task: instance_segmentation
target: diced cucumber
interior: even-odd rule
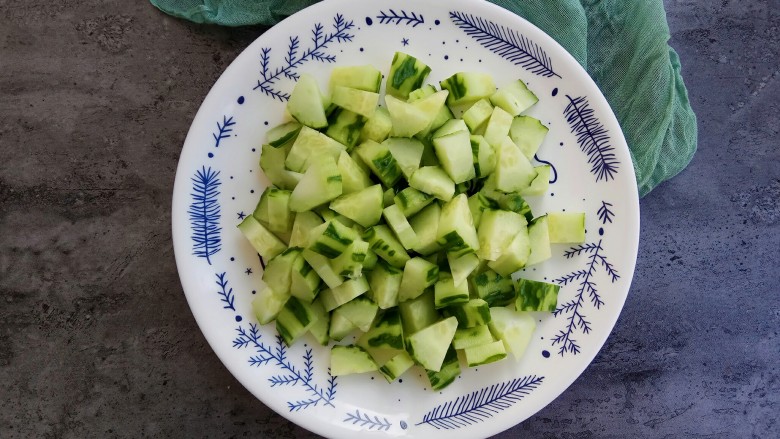
[[[543,165],[534,167],[537,173],[537,175],[532,182],[529,187],[519,192],[520,195],[525,196],[536,196],[545,194],[549,189],[549,182],[552,169],[550,165]]]
[[[276,293],[270,288],[264,285],[263,288],[258,289],[255,297],[252,302],[252,308],[256,318],[260,324],[267,324],[274,320],[282,309],[290,296],[289,294]]]
[[[348,319],[339,312],[337,307],[330,315],[330,321],[328,335],[329,333],[329,338],[335,341],[340,341],[357,329],[355,325]]]
[[[315,129],[323,128],[327,126],[327,120],[325,112],[325,104],[322,98],[322,94],[315,78],[307,73],[301,74],[287,102],[287,110],[296,120],[302,124]]]
[[[468,110],[463,113],[462,118],[471,133],[478,134],[484,133],[487,123],[493,112],[493,107],[487,99],[481,99],[474,103]]]
[[[266,266],[263,273],[262,279],[274,292],[282,294],[289,294],[291,285],[291,273],[294,262],[300,254],[301,250],[296,248],[288,248],[284,252],[267,262]]]
[[[305,260],[301,252],[300,252],[293,262],[290,277],[290,294],[304,301],[311,303],[319,292],[321,283],[321,279],[314,270]],[[327,326],[325,326],[326,330],[327,335]]]
[[[342,178],[342,188],[343,194],[348,194],[362,190],[372,185],[372,183],[367,173],[351,158],[347,152],[342,151],[338,159],[337,165]]]
[[[459,72],[440,82],[441,89],[450,91],[447,102],[450,107],[468,105],[475,103],[481,99],[490,97],[496,90],[495,84],[492,77],[488,74],[479,72]]]
[[[533,219],[533,214],[530,206],[520,194],[516,192],[501,195],[498,201],[501,208],[510,211],[523,215],[527,223]]]
[[[394,203],[395,191],[393,188],[389,188],[383,192],[383,208],[385,208],[393,205]]]
[[[420,257],[413,257],[405,264],[399,292],[399,302],[403,302],[409,300],[419,297],[426,289],[431,286],[438,280],[439,270],[438,266]]]
[[[511,242],[512,237],[522,230],[524,232],[527,222],[524,216],[514,212],[502,210],[485,210],[482,215],[480,225],[478,230],[479,248],[478,254],[480,258],[490,261],[495,261],[500,257]]]
[[[331,261],[331,265],[334,271],[341,276],[353,279],[362,276],[363,262],[369,247],[368,243],[360,239],[355,239],[345,250],[343,253]]]
[[[435,306],[438,309],[446,307],[454,304],[465,303],[469,301],[469,291],[467,282],[462,282],[457,285],[454,283],[452,275],[450,273],[442,272],[439,275],[439,279],[435,284],[434,288]]]
[[[469,347],[464,349],[464,353],[467,364],[469,367],[473,367],[498,361],[504,359],[507,355],[505,347],[502,341],[498,340],[487,344]]]
[[[437,240],[438,238],[438,230],[441,213],[441,208],[437,202],[433,202],[411,218],[410,223],[418,239],[418,245],[413,250],[423,255],[429,255],[440,250],[441,247]]]
[[[527,228],[524,224],[521,229],[515,235],[508,247],[503,251],[501,255],[497,260],[488,262],[488,266],[493,270],[505,277],[509,277],[513,273],[522,268],[526,265],[531,249],[530,241],[528,234]]]
[[[264,260],[270,260],[285,250],[287,246],[278,238],[266,228],[253,216],[249,214],[238,226],[239,229],[255,250]]]
[[[485,140],[483,136],[475,135],[471,135],[470,139],[472,154],[473,165],[475,169],[475,177],[480,178],[485,177],[491,174],[495,170],[496,162],[496,156],[494,148]]]
[[[558,293],[560,289],[560,285],[520,278],[516,284],[517,294],[515,305],[518,311],[533,311],[552,312],[556,310]]]
[[[309,331],[317,342],[318,343],[323,346],[327,346],[330,339],[329,334],[330,318],[330,314],[325,310],[320,301],[314,300],[311,307],[317,318],[315,322],[311,327]]]
[[[513,116],[518,115],[538,102],[538,99],[534,93],[530,91],[522,80],[516,80],[498,89],[490,98],[492,104],[501,108]]]
[[[409,217],[413,216],[433,201],[434,197],[411,187],[407,187],[394,196],[394,204],[400,208],[404,216]]]
[[[513,120],[513,116],[508,113],[499,107],[495,107],[485,129],[484,138],[490,145],[497,149],[504,140],[508,137]]]
[[[358,154],[371,170],[380,180],[386,187],[393,187],[402,175],[402,170],[386,145],[380,144],[371,140],[367,140],[359,145],[357,149]]]
[[[302,254],[307,263],[314,269],[317,274],[325,283],[330,288],[334,288],[341,285],[345,280],[337,274],[333,269],[328,258],[309,249],[304,249]]]
[[[497,147],[496,169],[489,179],[495,179],[495,188],[504,192],[513,192],[522,190],[527,188],[536,176],[536,171],[528,160],[514,144],[509,137],[505,137],[503,141]]]
[[[354,148],[349,154],[353,161],[359,168],[363,170],[366,175],[371,175],[372,171],[360,156],[358,153],[357,148]],[[363,143],[363,141],[360,142]]]
[[[268,130],[266,134],[267,143],[275,148],[279,148],[291,143],[294,141],[301,129],[301,124],[295,121],[291,121],[276,126]]]
[[[535,219],[528,225],[528,232],[531,248],[530,254],[526,263],[526,266],[533,265],[548,259],[552,256],[549,237],[549,229],[547,215]]]
[[[461,373],[459,360],[456,351],[451,347],[449,347],[444,358],[442,365],[439,371],[426,370],[427,377],[431,386],[431,390],[437,391],[443,389],[453,382]]]
[[[385,101],[392,123],[391,136],[400,137],[411,137],[423,130],[431,124],[435,115],[430,115],[414,103],[409,103],[391,96],[386,96]]]
[[[513,302],[516,298],[516,294],[511,277],[505,277],[492,270],[488,270],[476,275],[473,279],[474,287],[479,298],[484,300],[490,306],[504,306]]]
[[[350,150],[359,143],[361,131],[367,120],[364,116],[346,109],[337,108],[329,117],[329,125],[325,132],[327,136],[346,146],[347,150]]]
[[[468,127],[464,121],[460,119],[453,119],[448,121],[437,130],[434,133],[432,137],[434,138],[438,137],[442,137],[450,134],[462,131],[468,131]]]
[[[367,140],[372,140],[381,143],[390,135],[393,126],[391,117],[386,107],[378,107],[371,118],[369,118],[361,131],[360,140],[361,143]]]
[[[441,244],[444,249],[456,256],[461,256],[465,254],[478,251],[480,247],[476,231],[468,204],[468,200],[465,194],[459,194],[443,206],[441,212],[440,221],[437,233],[437,241]]]
[[[520,312],[516,312],[508,308],[500,307],[490,309],[492,319],[489,325],[490,330],[494,337],[502,341],[507,352],[512,353],[516,361],[519,361],[532,339],[533,334],[536,327],[536,321],[531,313]]]
[[[461,183],[475,178],[474,164],[472,154],[470,135],[467,130],[464,130],[433,138],[433,143],[437,157],[441,163],[441,167],[445,170],[454,183]]]
[[[541,145],[549,130],[541,121],[529,116],[518,116],[513,119],[509,134],[512,140],[529,160],[533,158]]]
[[[491,333],[488,325],[479,325],[472,328],[461,328],[457,330],[453,339],[453,347],[456,349],[465,349],[470,347],[488,344],[494,342],[494,339]]]
[[[440,314],[436,311],[434,303],[434,291],[430,289],[417,297],[417,298],[399,303],[398,308],[401,316],[404,334],[408,335],[416,332],[436,322],[440,319]]]
[[[360,338],[358,344],[367,346],[371,348],[395,349],[400,350],[404,350],[404,341],[403,330],[400,313],[397,308],[392,308],[383,313],[381,316],[374,320],[370,327]]]
[[[487,196],[482,192],[478,193],[470,196],[468,200],[469,208],[476,227],[481,226],[481,219],[484,211],[491,209],[499,209],[498,202]]]
[[[423,130],[418,131],[415,135],[426,136],[431,132],[443,124],[449,117],[451,113],[447,108],[445,104],[449,91],[443,90],[434,93],[421,99],[412,102],[411,105],[426,115],[427,123]]]
[[[269,228],[273,233],[282,234],[291,232],[294,216],[289,209],[289,203],[291,191],[270,187],[265,191],[268,195],[268,206]]]
[[[296,297],[290,297],[276,318],[276,327],[277,331],[289,348],[295,341],[309,331],[312,326],[316,323],[318,316],[311,304],[305,302],[300,300]]]
[[[311,230],[309,238],[309,249],[329,258],[334,258],[342,254],[353,241],[358,238],[358,234],[354,231],[338,221],[330,220]]]
[[[386,84],[386,90],[389,95],[401,99],[407,99],[410,92],[421,87],[431,70],[427,65],[410,55],[400,52],[396,52],[393,58]]]
[[[379,368],[380,373],[385,377],[387,381],[391,383],[394,381],[414,365],[414,361],[405,350],[396,355]]]
[[[365,332],[369,330],[378,312],[378,306],[371,300],[364,296],[359,296],[345,303],[337,308],[341,314],[349,320],[361,331]]]
[[[387,309],[398,305],[398,295],[402,279],[402,270],[392,266],[380,259],[373,270],[368,273],[368,281],[375,301],[381,309]]]
[[[581,212],[577,213],[563,212],[548,212],[547,217],[549,237],[550,243],[581,243],[585,241],[585,214]]]
[[[382,215],[383,197],[383,193],[381,185],[377,184],[358,191],[341,196],[330,202],[330,209],[350,219],[365,227],[369,227],[378,223]]]
[[[265,143],[261,148],[261,154],[259,164],[264,173],[271,183],[280,188],[291,189],[295,186],[295,182],[290,180],[288,176],[288,172],[284,167],[285,160],[290,149],[288,146],[277,148]]]
[[[333,88],[331,97],[332,103],[344,109],[362,116],[366,118],[372,117],[377,107],[379,100],[379,93],[367,91],[337,85]]]
[[[419,242],[417,236],[409,223],[398,205],[393,204],[383,210],[383,214],[386,221],[397,237],[405,249],[409,250],[417,246]]]
[[[321,160],[311,165],[301,180],[292,192],[289,203],[290,211],[299,212],[310,210],[318,206],[326,203],[341,195],[343,189],[341,175],[334,159],[329,156],[322,156]]]
[[[378,366],[367,352],[361,347],[352,345],[346,346],[335,345],[331,350],[330,372],[332,376],[340,376],[352,374],[369,372],[378,370]]]
[[[455,317],[458,322],[458,327],[463,328],[472,328],[481,325],[487,325],[491,320],[490,307],[486,301],[482,299],[470,299],[468,303],[451,306],[445,309],[445,314]]]
[[[395,237],[387,225],[377,225],[367,228],[362,237],[369,242],[371,248],[378,256],[386,261],[391,265],[399,268],[403,267],[410,258],[403,246]]]
[[[423,192],[431,195],[444,201],[450,201],[454,195],[455,187],[454,183],[443,169],[437,166],[423,166],[414,172],[409,182],[410,186]]]
[[[347,280],[337,287],[324,290],[320,293],[321,300],[323,305],[327,311],[331,311],[365,293],[369,288],[366,278],[364,276],[356,279]]]
[[[369,65],[356,65],[354,66],[348,66],[334,67],[331,73],[329,85],[331,92],[338,86],[342,86],[370,92],[378,93],[380,89],[382,76],[381,72],[373,66]]]
[[[472,253],[467,254],[457,257],[450,253],[447,253],[447,259],[453,280],[454,284],[457,286],[461,284],[467,284],[466,280],[471,273],[480,265],[480,259],[476,254]],[[468,286],[466,286],[466,291],[468,291]]]
[[[407,180],[410,179],[412,174],[419,168],[424,148],[424,146],[419,140],[406,138],[390,137],[383,142],[383,145],[387,147],[398,164],[403,174]]]
[[[320,162],[322,157],[329,156],[336,162],[341,152],[347,150],[346,146],[322,133],[308,127],[302,127],[299,133],[285,159],[284,163],[288,170],[304,173],[312,163]]]
[[[454,317],[450,317],[433,324],[410,335],[407,339],[407,350],[414,359],[427,370],[440,371],[446,355],[458,326],[458,320]]]

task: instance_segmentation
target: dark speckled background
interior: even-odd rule
[[[263,28],[227,29],[199,26],[166,17],[143,0],[109,3],[93,0],[0,2],[0,364],[0,437],[314,437],[265,408],[234,380],[208,347],[188,309],[176,273],[170,235],[170,202],[175,169],[184,136],[203,97],[223,70]],[[534,417],[497,437],[582,438],[780,438],[780,337],[780,54],[780,0],[666,1],[674,47],[680,52],[693,105],[700,119],[700,148],[689,169],[642,200],[641,243],[636,277],[622,316],[601,354],[568,391]]]

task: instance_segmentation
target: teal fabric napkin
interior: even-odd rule
[[[618,118],[630,149],[640,194],[644,196],[660,183],[676,175],[688,165],[697,147],[697,130],[696,117],[690,106],[678,55],[668,44],[670,36],[662,0],[490,0],[495,3],[527,19],[558,41],[584,66],[606,96]],[[151,0],[152,4],[169,14],[195,22],[235,26],[258,24],[273,25],[289,15],[317,1],[310,0]]]

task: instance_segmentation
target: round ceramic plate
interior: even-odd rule
[[[172,209],[173,238],[178,270],[189,305],[209,344],[233,375],[263,403],[300,426],[324,436],[346,438],[397,436],[420,438],[469,438],[489,436],[518,424],[551,402],[580,375],[609,336],[626,298],[634,270],[638,245],[639,217],[638,197],[630,155],[616,118],[595,84],[577,62],[550,37],[520,17],[484,1],[456,0],[443,2],[332,0],[305,9],[264,33],[231,64],[206,97],[187,136],[178,167]],[[536,214],[552,211],[586,212],[586,243],[575,245],[552,245],[553,258],[521,273],[525,277],[562,285],[556,312],[537,315],[538,325],[526,353],[519,362],[510,359],[476,368],[462,368],[462,376],[442,391],[431,391],[425,373],[417,367],[392,384],[376,373],[336,377],[329,376],[329,351],[307,337],[289,349],[280,342],[273,325],[259,326],[251,310],[251,300],[259,287],[263,269],[257,254],[235,226],[253,210],[267,183],[257,164],[266,130],[283,121],[286,100],[302,72],[314,74],[325,91],[331,68],[340,65],[372,64],[386,73],[395,51],[407,52],[433,68],[428,81],[434,84],[458,71],[490,72],[499,86],[520,78],[540,99],[529,113],[549,127],[549,133],[534,160],[552,165],[550,190],[545,196],[528,200]]]

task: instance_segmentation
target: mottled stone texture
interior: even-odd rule
[[[188,309],[177,276],[171,244],[169,207],[176,163],[187,129],[203,97],[224,69],[263,28],[225,29],[195,25],[164,16],[145,1],[109,2],[64,0],[0,1],[0,327],[0,437],[314,437],[267,409],[232,378],[208,347]],[[700,121],[700,148],[689,169],[642,200],[642,231],[637,273],[624,312],[601,354],[567,392],[531,419],[496,437],[585,438],[780,438],[780,338],[780,206],[780,0],[710,1],[667,1],[673,46],[680,52],[692,102]]]

